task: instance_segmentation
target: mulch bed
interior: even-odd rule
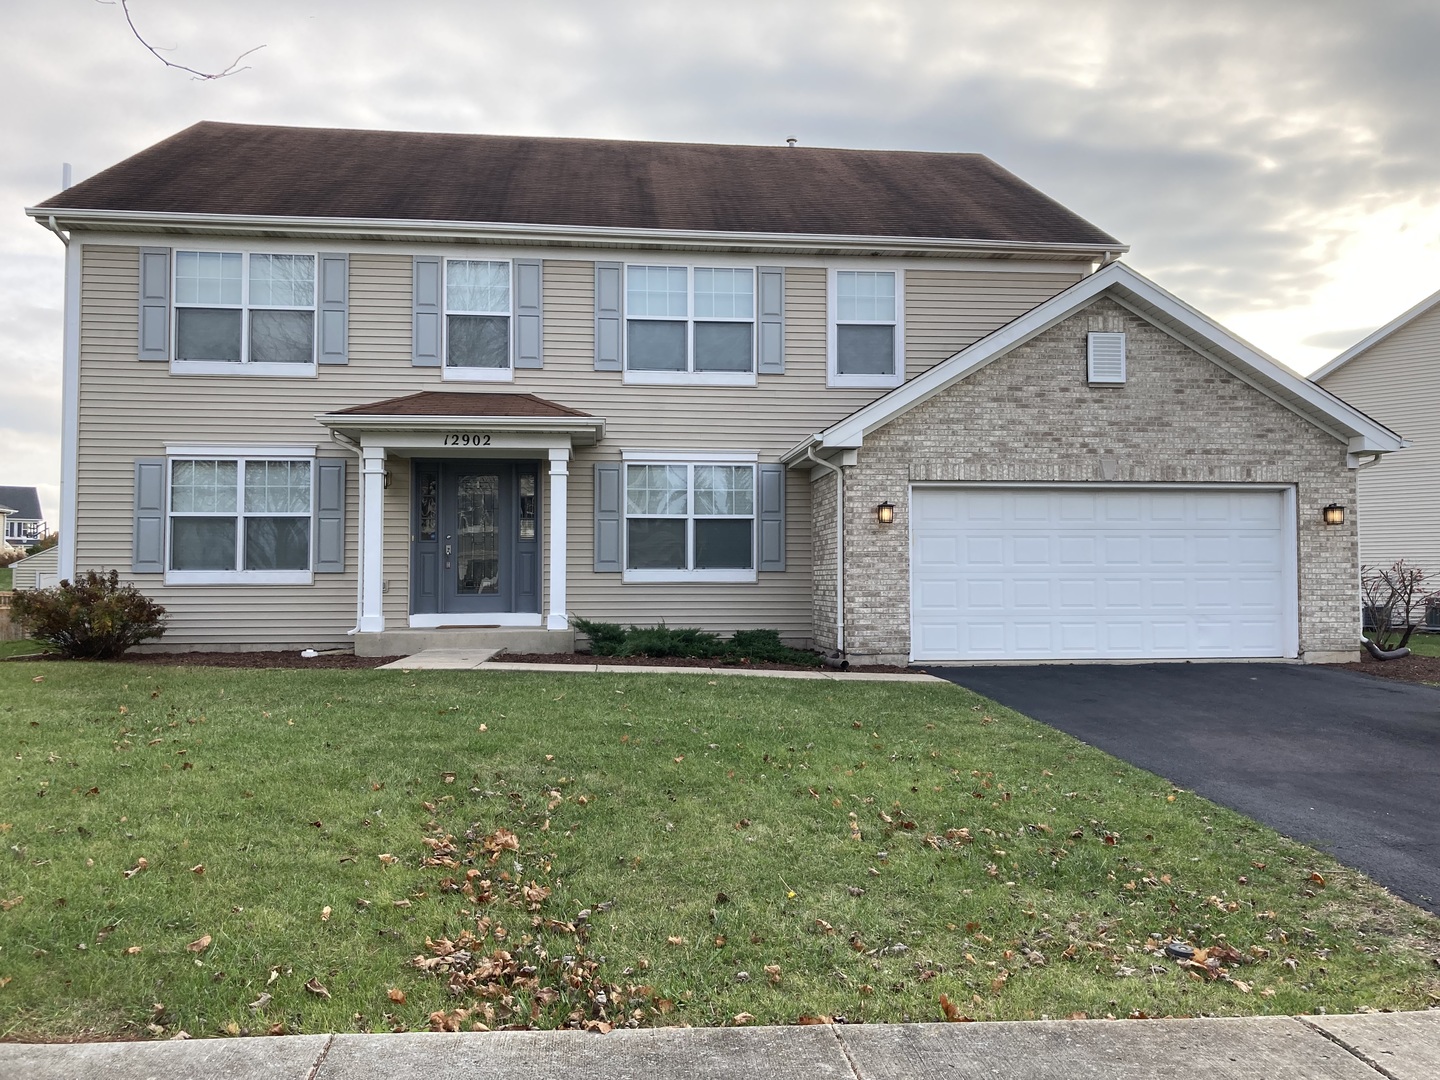
[[[580,653],[568,654],[522,654],[505,652],[494,657],[495,661],[519,663],[536,663],[582,665],[631,666],[693,668],[726,668],[787,671],[832,671],[820,666],[764,661],[748,661],[738,662],[715,658],[649,657],[643,656],[615,657]],[[913,673],[906,667],[877,665],[854,669],[868,672]]]
[[[1384,661],[1376,660],[1365,652],[1361,662],[1334,666],[1338,670],[1354,671],[1362,674],[1416,683],[1440,683],[1440,657],[1412,655],[1400,659]]]

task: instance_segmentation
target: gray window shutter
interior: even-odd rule
[[[140,248],[139,325],[139,359],[146,361],[168,361],[170,329],[170,248]]]
[[[622,473],[623,465],[619,463],[597,463],[594,467],[595,534],[594,539],[594,573],[618,573],[622,571],[621,545],[621,531],[623,520],[621,501],[623,496]]]
[[[514,368],[539,368],[543,367],[542,342],[542,260],[518,259],[514,261],[515,297]]]
[[[758,503],[757,526],[759,551],[757,565],[758,571],[785,571],[785,466],[777,463],[759,464],[757,469]]]
[[[134,517],[132,559],[132,574],[164,573],[165,476],[165,459],[137,459],[134,464]]]
[[[320,458],[316,462],[316,475],[314,517],[315,555],[314,572],[319,573],[344,573],[345,538],[344,534],[345,480],[345,459]]]
[[[323,364],[343,365],[348,363],[348,256],[344,254],[320,254],[319,259],[319,304],[318,363]]]
[[[623,264],[596,262],[595,267],[595,350],[594,369],[604,371],[620,371],[622,367],[623,302]]]
[[[442,259],[431,256],[416,256],[414,261],[413,307],[414,313],[413,349],[412,360],[413,366],[439,367],[441,363],[441,319]]]
[[[775,267],[760,267],[757,271],[757,327],[758,337],[757,358],[757,371],[761,374],[784,374],[784,269]]]

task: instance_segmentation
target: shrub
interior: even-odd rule
[[[57,587],[17,593],[12,600],[11,619],[25,627],[30,636],[54,646],[64,657],[78,659],[108,659],[120,656],[129,648],[147,638],[160,636],[165,630],[165,610],[130,584],[121,585],[116,570],[105,574],[89,570],[74,582],[65,579]]]
[[[1402,558],[1386,569],[1368,566],[1361,566],[1361,582],[1365,625],[1371,628],[1376,645],[1383,649],[1393,649],[1406,646],[1416,627],[1415,616],[1417,610],[1425,610],[1438,594],[1428,588],[1429,576],[1424,570],[1408,565]]]
[[[732,664],[767,662],[817,666],[822,662],[818,654],[784,646],[777,631],[770,629],[741,630],[727,640],[716,634],[693,628],[672,629],[661,624],[653,627],[624,626],[614,623],[594,622],[578,617],[572,617],[573,627],[590,638],[592,651],[597,656],[631,657],[635,656],[709,659]]]

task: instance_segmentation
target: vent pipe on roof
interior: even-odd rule
[[[68,190],[72,185],[72,165],[65,161],[62,165],[62,190]]]
[[[788,146],[792,148],[796,147],[798,140],[796,137],[787,137],[786,142]]]

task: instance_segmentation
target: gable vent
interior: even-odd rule
[[[1122,384],[1126,382],[1126,359],[1125,334],[1121,332],[1093,332],[1088,334],[1088,381],[1093,384]]]

